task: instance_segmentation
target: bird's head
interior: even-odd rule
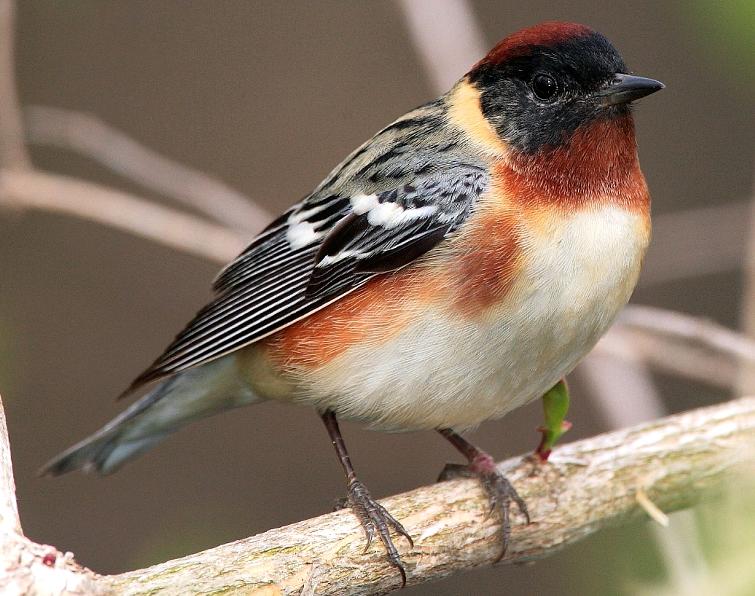
[[[569,142],[575,132],[593,123],[611,120],[629,120],[629,103],[663,88],[663,84],[652,79],[630,75],[621,55],[604,36],[583,25],[557,22],[547,22],[512,34],[496,45],[464,78],[478,90],[483,115],[507,146],[521,153],[529,154],[555,149]]]

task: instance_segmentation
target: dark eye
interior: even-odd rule
[[[558,92],[558,85],[556,79],[550,75],[542,73],[534,75],[531,85],[534,93],[540,100],[548,100],[553,98]]]

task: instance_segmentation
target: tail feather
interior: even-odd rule
[[[148,450],[166,437],[168,433],[164,435],[156,435],[137,441],[124,442],[117,440],[119,435],[111,436],[98,436],[99,433],[73,446],[50,461],[40,471],[40,475],[47,475],[58,476],[72,471],[79,470],[86,472],[95,471],[100,474],[105,475],[115,472],[128,460]]]
[[[40,470],[40,474],[57,476],[74,470],[95,471],[101,474],[109,474],[116,471],[127,461],[145,452],[183,426],[193,421],[227,409],[260,401],[238,377],[234,356],[227,356],[199,367],[182,372],[163,382],[95,433],[52,459]]]

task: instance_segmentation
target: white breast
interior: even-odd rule
[[[429,429],[448,426],[461,429],[475,426],[486,419],[499,417],[539,396],[574,367],[602,335],[629,298],[636,282],[649,234],[644,217],[614,206],[606,206],[581,212],[553,224],[553,228],[524,232],[525,264],[503,306],[496,307],[480,318],[449,317],[449,311],[439,307],[418,314],[410,327],[383,345],[354,347],[315,372],[309,372],[297,390],[297,399],[324,408],[334,408],[342,418],[360,420],[374,427],[389,430]]]

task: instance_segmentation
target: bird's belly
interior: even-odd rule
[[[590,350],[628,300],[636,282],[649,233],[646,217],[608,206],[603,211],[583,214],[558,227],[558,232],[534,233],[527,236],[524,263],[504,300],[474,316],[451,313],[445,305],[436,303],[415,314],[409,325],[380,344],[358,343],[322,366],[304,372],[287,398],[336,411],[341,418],[362,421],[372,427],[387,430],[431,429],[440,427],[471,428],[487,419],[499,417],[541,395],[574,366]]]

